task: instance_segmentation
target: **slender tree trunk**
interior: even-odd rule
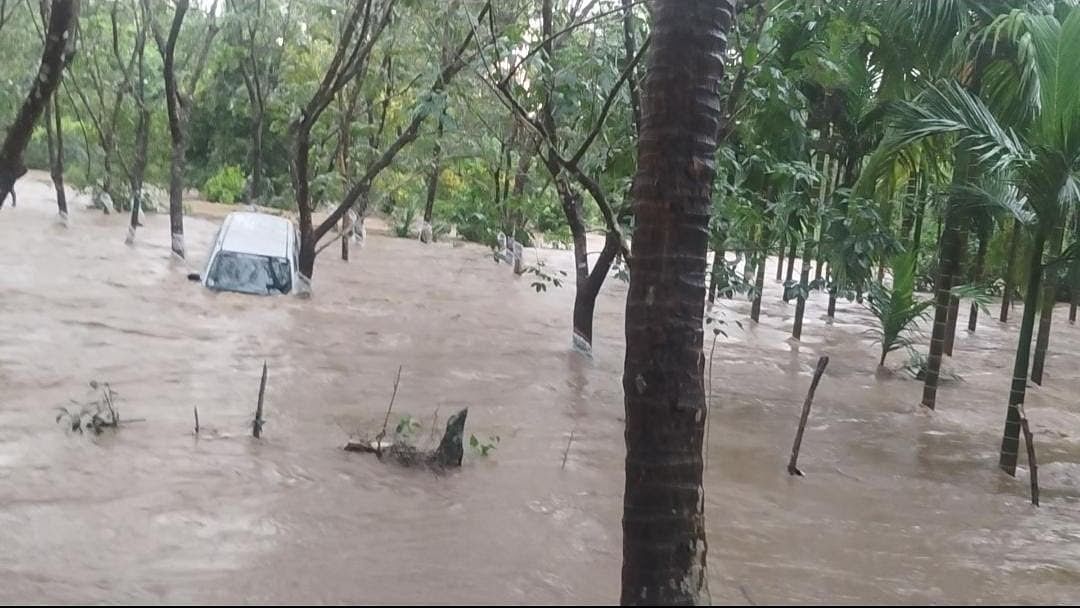
[[[137,109],[137,116],[134,152],[130,178],[131,202],[131,212],[127,237],[125,241],[128,245],[134,244],[136,231],[139,226],[139,217],[143,203],[143,185],[148,158],[148,143],[151,124],[151,113],[146,103],[145,88],[145,46],[149,14],[145,3],[140,2],[137,9],[141,11],[135,45],[135,79],[133,94]]]
[[[956,295],[950,295],[947,317],[947,325],[944,346],[944,354],[951,357],[953,355],[960,300]],[[953,271],[951,286],[954,287],[958,285],[960,280],[960,273],[962,266],[962,258],[964,253],[967,249],[967,232],[961,232],[961,242],[959,250],[961,258],[956,263],[955,273]]]
[[[801,340],[801,337],[810,275],[810,271],[813,261],[813,241],[811,237],[805,239],[803,247],[803,257],[800,275],[800,289],[797,299],[792,336],[797,340]]]
[[[1035,322],[1035,317],[1038,304],[1042,271],[1042,253],[1046,238],[1045,233],[1040,226],[1034,236],[1029,265],[1029,274],[1023,314],[1015,359],[1008,406],[998,466],[1009,475],[1014,476],[1018,457],[1020,426],[1020,408],[1025,401],[1030,354]]]
[[[708,297],[708,301],[711,303],[715,302],[716,297],[720,284],[726,280],[725,250],[719,248],[715,248],[711,272]]]
[[[1005,272],[1004,273],[1004,285],[999,320],[1003,323],[1007,322],[1011,304],[1012,292],[1014,288],[1013,284],[1015,273],[1016,254],[1019,240],[1021,236],[1020,223],[1014,219],[1012,225]]]
[[[916,212],[915,222],[911,239],[911,243],[914,267],[918,270],[918,262],[921,245],[926,204],[925,195],[923,191],[923,195],[920,199]]]
[[[775,275],[775,281],[781,281],[783,276],[783,269],[785,257],[786,244],[785,241],[785,235],[781,235],[780,243],[778,247],[778,258]]]
[[[626,355],[623,381],[626,413],[626,479],[624,495],[622,605],[684,605],[708,603],[702,452],[706,409],[704,386],[703,323],[708,225],[714,174],[713,158],[720,118],[718,94],[723,76],[726,36],[734,18],[735,0],[656,0],[653,4],[653,40],[643,98],[643,117],[634,190],[635,235],[626,318]]]
[[[978,245],[973,274],[973,279],[975,283],[981,282],[984,277],[985,260],[987,252],[988,245],[993,235],[992,230],[987,233],[979,235]],[[979,308],[976,302],[972,301],[969,312],[968,330],[972,332],[976,331]]]
[[[761,228],[761,244],[759,248],[760,253],[755,254],[756,262],[754,267],[755,273],[755,280],[754,284],[755,294],[751,308],[751,318],[755,323],[759,322],[762,305],[766,271],[767,244],[771,235],[767,227]]]
[[[139,110],[136,128],[135,149],[132,166],[131,187],[132,202],[128,236],[128,244],[133,243],[139,222],[139,216],[143,203],[143,185],[148,156],[148,144],[151,115],[147,107]]]
[[[258,204],[262,197],[263,169],[263,149],[264,113],[262,109],[258,107],[253,113],[251,122],[252,134],[252,146],[251,151],[252,173],[251,181],[248,193],[248,204]]]
[[[958,273],[961,244],[962,244],[961,230],[956,219],[946,219],[939,251],[939,271],[935,284],[935,313],[922,400],[922,405],[935,410],[938,384],[942,359],[945,351],[949,311],[951,307],[951,290],[954,276]]]
[[[576,288],[573,315],[573,346],[585,353],[591,353],[593,316],[596,296],[604,278],[599,278],[599,284],[593,290],[590,284],[587,247],[587,234],[582,215],[582,204],[580,195],[565,179],[557,178],[556,186],[564,213],[572,235],[575,270],[575,280]]]
[[[55,190],[59,217],[62,223],[66,224],[68,217],[68,209],[64,181],[64,148],[62,128],[61,110],[57,102],[58,95],[54,95],[53,101],[45,108],[46,133],[50,163],[50,174]]]
[[[575,345],[579,348],[587,352],[591,351],[593,338],[593,324],[596,299],[615,258],[619,251],[620,244],[619,237],[613,233],[608,233],[605,240],[605,244],[591,272],[589,272],[583,284],[576,290],[573,313],[573,321]],[[578,343],[579,338],[583,343]]]
[[[790,302],[790,290],[788,287],[793,279],[794,273],[794,263],[797,256],[797,240],[793,239],[789,246],[787,262],[787,266],[784,279],[783,298],[784,302]]]
[[[443,133],[443,119],[441,114],[437,126],[437,130],[432,155],[432,164],[428,175],[425,206],[423,216],[423,227],[421,231],[421,242],[430,243],[433,239],[433,231],[432,224],[434,207],[441,170],[441,140]]]
[[[169,182],[171,251],[182,260],[185,256],[183,214],[183,200],[184,174],[186,159],[186,118],[178,87],[175,66],[175,47],[189,4],[189,0],[177,0],[174,15],[163,55],[163,65],[169,130],[171,139],[170,176]]]
[[[1043,279],[1044,283],[1039,324],[1031,372],[1031,379],[1035,384],[1042,385],[1046,358],[1048,350],[1054,306],[1056,302],[1056,295],[1058,280],[1058,273],[1056,267],[1046,270],[1046,275]],[[1053,259],[1060,255],[1063,243],[1064,225],[1059,223],[1054,229],[1050,238],[1049,257]]]

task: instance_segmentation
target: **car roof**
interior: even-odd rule
[[[274,257],[289,257],[290,236],[293,230],[292,222],[288,219],[267,214],[248,212],[233,212],[227,216],[223,224],[220,249],[225,251]]]

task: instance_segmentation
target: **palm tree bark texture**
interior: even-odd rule
[[[686,605],[708,603],[702,452],[707,408],[703,380],[703,316],[716,135],[721,117],[720,89],[724,73],[723,57],[735,10],[735,0],[652,0],[653,43],[642,98],[642,127],[638,144],[638,164],[632,195],[636,225],[626,317],[626,353],[624,370],[626,465],[623,525],[622,605]]]

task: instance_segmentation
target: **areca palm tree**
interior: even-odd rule
[[[1015,474],[1020,426],[1020,411],[1025,399],[1033,333],[1044,266],[1044,250],[1056,227],[1064,223],[1068,210],[1080,200],[1080,76],[1076,68],[1080,63],[1080,10],[1070,9],[1062,22],[1051,14],[1013,13],[997,21],[997,27],[1006,27],[1025,36],[1035,71],[1031,85],[1037,93],[1037,102],[1029,122],[1019,135],[1001,124],[984,102],[954,81],[931,87],[913,103],[901,104],[888,145],[893,149],[925,137],[950,135],[980,169],[1009,170],[1015,175],[1015,183],[1033,213],[1030,269],[999,462],[999,466],[1010,475]]]

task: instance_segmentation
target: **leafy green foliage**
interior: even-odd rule
[[[500,436],[490,436],[483,440],[478,438],[475,434],[470,434],[469,445],[472,450],[478,454],[485,457],[496,448],[500,440]]]
[[[916,329],[919,321],[925,318],[928,308],[934,303],[930,300],[917,300],[914,295],[914,261],[912,254],[901,254],[894,258],[892,266],[893,281],[891,287],[881,283],[871,283],[866,305],[877,320],[879,326],[869,331],[881,348],[880,364],[884,365],[885,359],[889,353],[912,345],[911,333]]]
[[[245,179],[240,167],[233,165],[227,165],[223,167],[204,184],[203,194],[209,201],[227,204],[233,204],[242,199],[245,187]]]

